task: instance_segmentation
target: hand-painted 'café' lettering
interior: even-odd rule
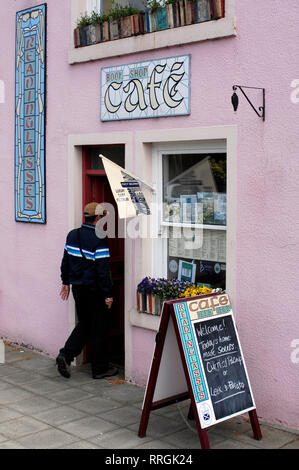
[[[36,7],[18,12],[16,19],[16,87],[15,154],[16,176],[15,184],[16,202],[16,221],[45,223],[45,173],[44,169],[45,149],[45,37],[46,5]]]

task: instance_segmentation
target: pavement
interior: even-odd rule
[[[145,389],[125,381],[122,373],[109,379],[95,380],[91,378],[89,364],[84,364],[79,367],[72,367],[71,379],[65,379],[58,374],[54,359],[23,347],[7,343],[5,347],[5,363],[0,365],[0,449],[163,449],[201,449],[194,421],[187,420],[189,400],[151,412],[146,436],[140,439],[137,435]],[[212,449],[299,449],[299,432],[276,427],[260,422],[263,437],[261,441],[254,440],[248,415],[245,414],[208,428],[208,438]]]

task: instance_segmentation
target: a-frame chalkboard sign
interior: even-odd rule
[[[151,411],[186,399],[191,400],[188,418],[195,420],[202,449],[210,448],[206,428],[238,415],[248,412],[255,439],[260,440],[262,436],[257,416],[255,404],[237,331],[228,294],[216,294],[164,302],[159,330],[156,336],[156,343],[144,399],[138,434],[139,437],[145,437]]]

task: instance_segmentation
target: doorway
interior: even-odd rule
[[[113,283],[113,292],[114,302],[109,312],[111,316],[111,330],[109,343],[110,359],[113,364],[122,367],[124,366],[124,304],[124,237],[118,237],[118,234],[122,233],[121,224],[124,222],[119,219],[117,207],[101,160],[97,155],[102,154],[124,168],[124,145],[112,145],[99,147],[87,146],[82,148],[82,156],[83,166],[82,170],[83,180],[83,208],[87,203],[95,201],[112,204],[114,208],[115,237],[108,238],[108,243],[110,254],[110,261],[111,275]],[[90,354],[90,346],[87,344],[83,356],[83,362],[89,362]]]

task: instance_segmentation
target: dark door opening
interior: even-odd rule
[[[110,345],[109,344],[111,362],[116,365],[124,367],[124,261],[124,238],[118,238],[122,221],[120,221],[116,204],[105,172],[101,164],[101,159],[97,156],[101,153],[116,163],[124,167],[124,146],[106,146],[104,147],[83,147],[83,208],[86,203],[95,201],[108,203],[113,205],[115,217],[115,238],[109,237],[108,242],[110,254],[110,259],[111,275],[113,282],[113,291],[114,301],[109,313],[111,316],[111,322]],[[89,362],[89,345],[87,345],[83,357],[84,362]]]

